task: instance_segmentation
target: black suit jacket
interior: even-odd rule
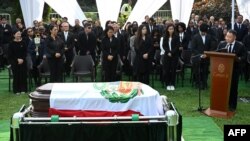
[[[216,46],[214,46],[216,41],[214,41],[212,37],[210,36],[212,35],[207,34],[205,38],[205,44],[203,44],[202,36],[199,34],[197,34],[193,37],[191,47],[192,47],[192,51],[193,55],[203,54],[205,50],[206,51],[211,51],[216,49]]]
[[[243,43],[247,51],[250,51],[250,34],[249,34],[245,36],[243,40]]]
[[[153,30],[156,30],[157,28],[157,26],[153,24],[154,25],[147,24],[146,26],[147,30],[147,34],[150,35],[152,34]],[[151,25],[153,29],[150,31],[150,27]]]
[[[179,36],[173,36],[172,40],[171,41],[171,49],[170,51],[169,44],[169,39],[165,37],[164,36],[163,43],[163,47],[165,51],[165,55],[163,56],[168,57],[168,55],[166,54],[171,53],[172,57],[174,58],[178,58],[179,54],[180,41]]]
[[[45,41],[46,55],[48,59],[54,59],[58,60],[60,59],[64,59],[64,44],[63,40],[59,37],[57,36],[55,39],[55,40],[50,36],[48,36]],[[60,53],[61,55],[61,57],[60,58],[56,58],[55,55],[56,53]]]
[[[152,44],[151,38],[150,36],[146,36],[145,40],[138,41],[137,37],[136,39],[135,37],[135,49],[136,55],[134,63],[134,70],[136,74],[141,73],[147,73],[149,72],[151,68],[152,54],[153,47]],[[143,55],[147,53],[148,55],[148,59],[144,59],[143,56]]]
[[[3,29],[0,25],[0,48],[3,43]]]
[[[236,38],[237,41],[242,41],[245,36],[247,35],[248,31],[247,27],[245,26],[247,25],[241,24],[241,28],[239,30],[238,25],[236,22],[234,25],[234,29],[237,33]]]
[[[117,60],[118,50],[120,45],[119,40],[115,37],[113,35],[112,40],[111,42],[110,39],[111,38],[105,37],[103,38],[102,41],[101,45],[102,49],[103,57],[103,61],[106,62],[108,61],[108,55],[111,55],[115,58],[112,60]]]
[[[118,54],[119,54],[122,60],[123,56],[126,56],[125,51],[126,45],[124,36],[120,33],[118,31],[117,35],[116,39],[117,38],[119,42]]]
[[[198,33],[199,33],[199,30],[196,28],[190,29],[192,28],[188,27],[187,28],[186,32],[190,38],[191,41],[193,37]]]
[[[64,42],[64,46],[68,48],[68,50],[65,50],[65,53],[71,53],[69,54],[73,53],[74,43],[74,34],[70,32],[68,32],[67,40],[65,39],[64,32],[59,32],[58,35],[63,41]]]
[[[205,38],[205,44],[203,44],[202,36],[201,36],[199,32],[198,34],[195,35],[192,40],[191,47],[192,51],[192,55],[195,56],[199,55],[204,54],[204,51],[209,51],[216,50],[216,40],[215,42],[211,35],[207,34]],[[203,59],[200,60],[204,63],[209,63],[209,59],[207,58]]]
[[[8,24],[4,25],[6,26],[4,28],[0,23],[0,28],[2,28],[3,33],[3,37],[2,42],[3,44],[10,43],[12,39],[12,29],[10,25]]]
[[[10,44],[8,50],[9,63],[14,67],[18,66],[18,62],[17,59],[20,58],[18,59],[23,59],[24,61],[24,63],[26,63],[27,51],[27,46],[25,41],[23,40],[19,42],[14,41],[10,42]]]
[[[180,46],[184,48],[184,50],[187,50],[188,48],[189,40],[190,42],[190,37],[188,33],[186,32],[184,32],[184,36],[182,40],[182,42],[180,42]],[[178,33],[178,35],[180,41],[180,37]]]
[[[240,69],[240,66],[239,66],[241,62],[243,62],[246,58],[246,53],[244,45],[240,42],[239,41],[235,41],[235,42],[232,53],[234,53],[236,55],[234,63],[234,67],[232,68],[236,69]],[[226,48],[228,43],[224,41],[222,42],[218,45],[218,46],[217,50],[221,50],[222,48]],[[226,50],[225,50],[226,52],[228,51]]]
[[[79,35],[77,40],[79,53],[81,55],[87,55],[88,50],[89,51],[91,56],[93,57],[95,54],[96,44],[97,40],[95,35],[92,32],[88,34],[88,40],[86,35],[85,32],[81,32]]]

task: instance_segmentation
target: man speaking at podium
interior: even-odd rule
[[[233,68],[231,83],[229,101],[229,110],[231,111],[235,111],[237,106],[238,87],[239,77],[239,76],[241,69],[240,65],[246,58],[246,52],[244,46],[241,42],[237,41],[236,42],[236,38],[237,32],[234,30],[229,30],[226,35],[225,40],[218,45],[218,47],[217,51],[231,53],[236,55],[235,58]]]

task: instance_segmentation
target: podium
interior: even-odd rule
[[[210,65],[211,89],[210,94],[211,92],[210,99],[210,108],[206,109],[204,113],[209,116],[223,118],[231,118],[234,114],[234,112],[229,111],[228,106],[230,93],[231,81],[233,67],[235,55],[236,54],[208,51],[203,52],[209,57],[210,57]]]

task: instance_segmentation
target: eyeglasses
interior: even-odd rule
[[[29,30],[28,33],[33,32],[33,30]]]
[[[93,27],[88,27],[86,28],[91,29]]]

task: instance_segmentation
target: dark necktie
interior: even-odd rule
[[[183,40],[183,35],[181,35],[180,38],[180,42],[184,41]]]
[[[228,53],[231,53],[232,48],[232,44],[230,44],[229,47]]]
[[[239,24],[239,29],[241,29],[241,24]]]

